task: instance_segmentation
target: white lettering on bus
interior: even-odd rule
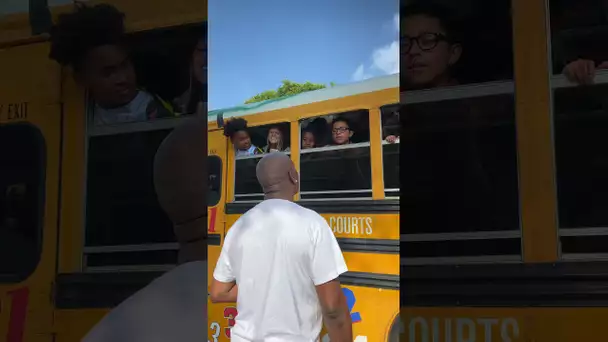
[[[373,231],[372,226],[372,217],[361,217],[339,216],[330,216],[329,219],[329,224],[334,234],[364,235],[371,235]]]
[[[408,328],[409,332],[409,342],[452,342],[453,333],[452,326],[456,325],[455,337],[457,342],[493,342],[493,332],[496,327],[500,327],[500,340],[497,342],[513,342],[518,338],[520,333],[518,323],[514,318],[507,318],[503,319],[493,318],[480,318],[476,319],[466,318],[436,318],[426,319],[422,317],[415,317],[409,320]],[[483,337],[476,335],[478,325],[483,327],[484,332]],[[440,327],[443,322],[443,329]],[[455,324],[451,324],[454,320]]]

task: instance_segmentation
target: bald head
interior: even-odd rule
[[[291,199],[298,190],[298,175],[291,160],[287,154],[280,152],[274,152],[264,156],[257,165],[256,170],[257,179],[264,191],[266,196],[273,194],[279,195],[274,197],[285,197],[285,199]]]
[[[154,163],[154,183],[159,203],[173,223],[176,236],[180,246],[179,259],[181,263],[189,261],[206,259],[207,216],[207,205],[206,201],[207,191],[207,122],[206,117],[195,117],[176,128],[167,136],[157,151]]]

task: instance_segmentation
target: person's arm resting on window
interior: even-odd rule
[[[228,256],[229,240],[227,236],[216,266],[213,274],[213,278],[210,291],[210,298],[213,303],[217,303],[228,302],[233,303],[237,301],[238,287],[236,284],[236,279],[233,273]]]
[[[338,279],[339,275],[346,272],[347,268],[342,253],[335,237],[324,219],[320,217],[319,223],[321,226],[314,242],[314,250],[312,264],[312,278],[314,282],[321,307],[324,323],[332,342],[352,342],[352,325],[351,318],[347,303]]]

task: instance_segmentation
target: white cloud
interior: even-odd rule
[[[365,68],[363,64],[360,64],[352,75],[351,77],[353,81],[358,82],[372,77],[373,76],[367,73],[366,74]]]
[[[352,75],[352,81],[361,81],[373,77],[378,74],[385,75],[395,74],[399,72],[399,43],[398,39],[394,39],[391,43],[373,50],[371,56],[371,63],[367,68],[364,63],[359,65]],[[399,13],[395,13],[390,23],[391,28],[396,32],[399,33]]]
[[[396,32],[399,32],[400,30],[400,28],[399,13],[395,13],[393,19],[393,27]]]
[[[399,72],[399,45],[398,41],[393,41],[391,44],[375,49],[372,54],[372,63],[371,68],[376,69],[380,71],[385,74],[394,74]]]

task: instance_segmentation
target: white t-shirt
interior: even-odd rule
[[[283,342],[309,342],[318,341],[322,325],[322,313],[315,286],[335,279],[347,270],[346,264],[336,239],[324,218],[315,212],[290,201],[274,199],[261,202],[238,219],[227,234],[214,273],[214,278],[222,283],[236,281],[238,286],[237,315],[234,326],[231,330],[231,338],[233,342],[246,341]]]
[[[109,109],[105,109],[97,105],[95,106],[94,115],[94,121],[95,125],[106,125],[133,122],[147,121],[147,112],[149,104],[155,100],[152,95],[144,91],[138,91],[138,92],[134,99],[126,105],[120,107]]]
[[[170,342],[174,341],[193,342],[206,341],[207,331],[206,327],[207,315],[207,261],[195,261],[180,265],[158,278],[123,302],[104,317],[85,337],[82,342]]]

